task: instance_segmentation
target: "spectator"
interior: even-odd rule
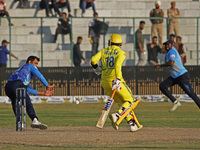
[[[82,12],[81,16],[84,17],[85,11],[85,9],[89,9],[88,8],[92,7],[94,14],[96,11],[94,1],[96,0],[80,0],[80,2],[79,6],[82,10]]]
[[[93,43],[92,41],[92,56],[94,56],[98,51],[99,42],[101,29],[101,23],[98,19],[98,13],[96,12],[93,14],[94,18],[93,20],[89,22],[89,30],[88,37],[92,39]]]
[[[59,19],[58,24],[58,26],[56,30],[54,41],[54,43],[56,43],[58,34],[69,34],[70,36],[70,40],[71,38],[71,26],[69,21],[66,17],[68,15],[64,12],[63,12],[61,17],[65,17],[63,18]]]
[[[5,1],[1,0],[0,1],[0,17],[2,17],[6,15],[6,17],[10,17],[8,11],[6,11],[6,5]],[[11,24],[13,27],[13,25],[10,20],[10,18],[7,18],[10,26]]]
[[[138,61],[137,66],[143,66],[145,63],[145,56],[144,43],[144,39],[142,33],[142,29],[143,31],[145,23],[144,21],[140,21],[140,25],[135,34],[136,40],[136,48],[139,60]]]
[[[161,49],[157,44],[157,36],[154,36],[152,39],[152,43],[147,44],[148,56],[148,60],[149,64],[154,66],[157,65],[158,65],[158,57],[157,59],[158,53],[161,53]]]
[[[39,4],[41,9],[45,9],[46,11],[46,17],[49,17],[50,16],[50,4],[49,6],[50,1],[48,0],[41,0],[40,4]],[[59,16],[61,16],[61,14],[56,3],[56,0],[51,0],[51,4],[52,6],[51,7],[54,8],[55,14],[56,17],[58,13]]]
[[[87,60],[82,56],[80,48],[80,44],[82,43],[82,37],[79,36],[77,39],[77,43],[74,45],[73,50],[73,57],[74,65],[77,67],[79,67],[81,63],[81,60],[85,60],[84,61],[87,65]]]
[[[19,0],[19,6],[20,4],[19,8],[25,8],[26,4],[28,0]],[[13,0],[16,1],[18,0]]]
[[[5,40],[2,41],[2,46],[0,46],[0,67],[6,67],[7,61],[7,54],[9,54],[10,55],[16,59],[18,59],[18,57],[17,57],[12,53],[9,51],[8,52],[7,46],[9,42]]]
[[[158,32],[158,34],[159,46],[162,47],[162,41],[163,31],[163,27],[162,22],[163,24],[163,19],[150,19],[150,20],[152,23],[152,27],[151,31],[152,37],[157,36],[156,32]],[[160,10],[161,2],[158,0],[156,0],[155,5],[156,8],[151,10],[150,15],[150,17],[164,17],[164,12],[161,8]]]
[[[61,8],[66,6],[68,10],[68,15],[69,17],[73,17],[71,14],[71,10],[69,0],[57,0],[56,5],[57,3],[58,8]]]
[[[169,19],[169,35],[173,33],[174,30],[176,36],[180,35],[179,34],[179,24],[178,19]],[[176,3],[177,2],[173,1],[171,3],[171,8],[167,10],[168,16],[169,18],[174,17],[180,17],[180,13],[178,9],[176,7],[175,9]]]
[[[170,34],[170,39],[173,43],[173,45],[176,49],[177,51],[178,49],[178,45],[175,41],[175,35],[174,34]]]
[[[176,42],[178,45],[178,49],[177,49],[181,58],[183,64],[187,63],[186,62],[186,56],[184,44],[180,41],[182,41],[182,38],[179,36],[176,37]]]

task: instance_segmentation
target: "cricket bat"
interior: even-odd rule
[[[108,115],[111,107],[114,101],[114,99],[113,98],[117,89],[118,88],[114,89],[114,90],[110,98],[106,103],[104,107],[97,123],[96,126],[97,127],[101,129],[102,129],[104,125]]]

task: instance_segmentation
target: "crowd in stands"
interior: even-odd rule
[[[148,57],[147,60],[147,65],[154,65],[154,66],[159,64],[158,59],[158,53],[166,53],[166,52],[164,48],[162,39],[163,33],[163,21],[162,17],[164,17],[164,11],[160,8],[161,4],[161,1],[157,0],[155,2],[155,8],[150,11],[150,20],[152,24],[151,32],[152,42],[152,43],[147,44]],[[169,18],[169,33],[168,31],[169,36],[168,39],[170,39],[173,43],[173,45],[179,53],[181,57],[183,65],[184,64],[186,63],[186,54],[185,52],[186,50],[182,42],[181,43],[182,38],[179,34],[179,23],[177,18],[176,20],[176,17],[180,17],[180,12],[176,7],[176,2],[172,0],[171,4],[171,8],[167,10],[167,14]],[[142,31],[144,28],[145,21],[140,21],[140,23],[139,27],[135,33],[136,37],[136,49],[138,56],[138,61],[137,65],[140,66],[144,66],[146,61],[145,58],[146,52],[144,49],[144,38],[142,34]],[[153,18],[156,17],[155,19]],[[175,34],[172,33],[174,32]],[[158,44],[157,42],[158,39]]]
[[[163,31],[163,22],[164,12],[161,8],[161,1],[157,0],[155,2],[155,8],[150,11],[150,20],[152,24],[151,32],[152,42],[147,44],[145,49],[144,38],[142,32],[145,26],[145,21],[140,21],[139,27],[135,33],[136,41],[136,49],[138,56],[138,61],[137,65],[140,66],[146,65],[145,62],[147,61],[145,60],[146,50],[148,53],[147,65],[156,65],[159,64],[158,57],[157,59],[158,53],[166,53],[163,47],[162,41]],[[69,0],[41,0],[39,4],[41,9],[45,9],[46,13],[46,17],[54,16],[63,17],[58,20],[58,26],[55,32],[54,42],[56,43],[58,34],[69,34],[69,38],[71,42],[71,25],[69,17],[74,17],[71,13],[71,9]],[[86,9],[92,8],[93,14],[94,19],[89,22],[88,37],[90,39],[92,47],[92,56],[94,56],[98,51],[99,42],[101,31],[102,22],[98,20],[98,14],[96,11],[94,0],[80,0],[79,6],[82,11],[81,16],[84,17]],[[186,58],[184,45],[181,42],[182,39],[179,34],[179,23],[176,17],[180,17],[180,11],[176,7],[176,2],[172,0],[171,4],[171,8],[167,9],[167,14],[169,18],[169,37],[174,43],[174,47],[177,49],[181,56],[183,63],[186,63]],[[80,45],[83,39],[79,36],[73,50],[78,51],[78,55],[74,54],[76,62],[74,62],[74,66],[80,66],[80,59],[85,60],[81,54],[80,56]],[[6,9],[6,4],[4,0],[0,0],[0,17],[4,16],[9,17],[9,13]],[[27,0],[19,0],[19,8],[25,8],[26,6]],[[60,9],[64,7],[68,8],[67,9],[68,13],[68,16],[66,12],[61,12]],[[9,25],[13,25],[9,18],[8,19]],[[54,14],[52,13],[52,9],[54,9]],[[106,29],[107,31],[108,26],[107,24]],[[77,59],[79,61],[77,64]]]
[[[0,0],[0,17],[7,16],[5,17],[10,17],[8,11],[6,11],[6,2],[2,0]],[[7,25],[13,25],[10,20],[10,18],[8,18],[8,22],[9,24]]]
[[[61,16],[61,14],[59,8],[62,8],[66,6],[68,11],[68,15],[69,17],[73,17],[73,15],[71,13],[71,9],[70,4],[68,0],[41,0],[40,4],[39,4],[41,9],[45,9],[46,11],[46,16],[49,17],[50,15],[52,16],[57,16],[57,15]],[[80,9],[82,9],[82,13],[81,16],[84,17],[85,12],[88,8],[92,7],[94,13],[95,12],[96,12],[94,1],[96,0],[80,0],[79,5]],[[50,14],[50,11],[49,10],[53,8],[55,12],[55,15],[53,15],[53,13]]]
[[[54,43],[56,43],[58,34],[69,34],[70,36],[70,40],[71,38],[71,25],[69,19],[65,16],[67,15],[64,11],[61,16],[62,17],[64,18],[59,19],[58,24],[58,26],[56,30],[54,41]]]

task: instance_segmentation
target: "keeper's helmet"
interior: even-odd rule
[[[113,43],[119,44],[123,42],[121,36],[118,34],[112,34],[111,37],[110,42]]]

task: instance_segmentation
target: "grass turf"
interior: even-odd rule
[[[138,106],[135,110],[136,115],[138,118],[140,123],[146,127],[164,127],[187,128],[199,128],[200,126],[199,110],[195,104],[196,103],[187,103],[181,102],[182,106],[178,108],[175,112],[169,112],[172,103],[168,102],[155,102],[157,103],[140,102]],[[78,105],[69,103],[53,104],[42,103],[40,104],[34,104],[35,111],[38,116],[40,121],[48,125],[49,127],[54,126],[73,126],[77,127],[82,126],[95,126],[104,105],[103,103],[82,103]],[[165,141],[156,143],[156,142],[142,142],[130,143],[127,145],[107,146],[103,145],[103,147],[99,146],[94,146],[90,145],[86,146],[81,145],[77,145],[73,147],[63,145],[59,146],[54,146],[32,145],[16,145],[8,144],[0,145],[0,149],[30,149],[40,149],[44,150],[49,149],[112,149],[160,149],[200,149],[200,143],[194,141],[190,141],[183,143],[166,143]],[[13,114],[11,104],[0,104],[0,127],[3,128],[11,127],[15,128],[15,118]],[[116,111],[118,105],[114,104],[111,110],[111,113]],[[109,118],[106,122],[105,126],[111,126]],[[128,126],[124,120],[120,126]],[[31,124],[30,118],[27,118],[27,124]]]
[[[199,123],[200,119],[199,116],[199,110],[195,104],[196,103],[186,103],[182,102],[180,107],[174,112],[168,112],[172,104],[170,102],[166,102],[148,103],[140,102],[135,111],[136,115],[141,123],[145,125],[145,127],[166,127],[197,128],[200,126]],[[49,126],[95,126],[104,105],[103,103],[82,103],[78,105],[69,103],[59,104],[52,104],[43,103],[39,104],[34,104],[35,111],[40,121],[45,123]],[[11,104],[0,104],[0,127],[15,127],[15,118],[12,109]],[[117,111],[117,106],[115,103],[111,109],[111,113]],[[110,121],[109,118],[106,122],[105,126],[110,126]],[[30,120],[27,115],[27,120],[29,125],[31,122]],[[126,121],[122,121],[122,126],[126,125]]]

